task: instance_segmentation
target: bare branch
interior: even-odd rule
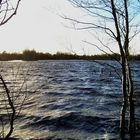
[[[16,6],[16,7],[11,9],[11,7],[9,10],[9,5],[7,1],[6,4],[7,5],[5,10],[3,10],[0,12],[4,11],[5,13],[4,12],[4,17],[2,19],[0,23],[0,26],[4,25],[6,23],[15,15],[16,15],[19,5],[21,0],[18,0]],[[8,14],[9,11],[13,11],[12,12],[9,16]],[[3,5],[3,4],[2,3],[2,5]]]
[[[82,41],[90,45],[94,46],[100,50],[102,52],[109,56],[114,60],[115,60],[120,63],[119,60],[118,61],[115,57],[111,57],[113,56],[105,51],[103,50],[105,49],[100,49],[102,48],[97,45],[93,43],[86,41]]]
[[[14,120],[16,112],[15,108],[10,96],[10,92],[2,76],[0,74],[0,79],[2,82],[4,88],[7,95],[8,101],[10,106],[12,110],[12,114],[10,120],[10,129],[8,133],[5,138],[6,139],[8,139],[12,133],[14,128],[13,126],[14,124]]]
[[[80,21],[67,17],[63,17],[64,19],[72,21],[78,24],[84,25],[87,27],[79,27],[74,29],[78,30],[89,29],[101,29],[105,31],[105,32],[107,31],[111,32],[109,33],[114,37],[112,38],[116,38],[116,35],[115,34],[110,28],[99,25],[89,22]]]

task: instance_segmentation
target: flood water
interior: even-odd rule
[[[19,110],[23,100],[25,104],[22,106],[18,116],[15,121],[14,130],[12,137],[23,139],[45,139],[49,138],[54,140],[59,138],[65,140],[75,140],[114,139],[120,139],[119,126],[120,111],[122,103],[121,84],[119,74],[121,73],[119,63],[112,61],[101,61],[71,60],[46,60],[48,61],[18,62],[14,61],[8,62],[0,62],[1,64],[0,71],[6,82],[13,96],[14,103],[17,105],[17,110]],[[135,92],[135,113],[136,118],[137,130],[140,129],[140,67],[140,60],[132,64]],[[0,110],[2,115],[6,114],[6,111],[3,111],[5,107],[0,107]],[[4,101],[3,96],[1,98],[1,106]],[[140,139],[140,134],[137,134],[137,138]],[[112,65],[115,69],[109,66]],[[6,124],[5,126],[5,132],[6,130]],[[0,92],[3,93],[2,89]]]

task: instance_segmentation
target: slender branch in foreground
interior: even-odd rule
[[[10,92],[2,76],[3,75],[0,75],[0,79],[2,83],[4,88],[7,95],[8,101],[10,106],[12,110],[12,112],[10,120],[10,129],[8,133],[4,139],[6,140],[10,137],[13,132],[14,126],[13,128],[15,115],[16,113],[15,108],[10,96]]]
[[[7,23],[13,16],[16,15],[21,0],[18,0],[16,6],[13,12],[9,17],[7,17],[7,12],[9,11],[9,9],[7,9],[5,10],[5,13],[2,21],[0,22],[0,26],[4,25],[5,23]],[[10,9],[10,10],[12,10]],[[7,17],[7,18],[6,18]]]

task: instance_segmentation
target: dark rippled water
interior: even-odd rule
[[[27,97],[21,112],[19,116],[15,122],[15,127],[13,137],[24,139],[32,139],[49,138],[55,139],[59,138],[73,140],[71,139],[82,140],[107,139],[119,139],[119,118],[122,100],[122,99],[119,75],[120,71],[118,63],[111,61],[101,61],[93,62],[95,61],[59,60],[60,61],[52,60],[47,61],[25,62],[1,62],[1,72],[5,79],[10,90],[16,93],[22,86],[22,94],[26,92]],[[139,95],[140,87],[140,62],[137,61],[132,64],[133,71],[133,75],[135,82],[135,90],[137,97],[135,100],[137,125],[139,125],[140,117],[139,109],[140,103],[140,93]],[[108,64],[114,66],[117,70],[117,74],[114,69],[108,66]],[[26,83],[23,82],[25,79]],[[24,86],[21,85],[24,83]],[[17,100],[20,102],[20,99]]]

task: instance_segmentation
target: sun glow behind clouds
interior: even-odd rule
[[[40,1],[34,0],[22,0],[17,15],[8,23],[0,28],[0,33],[1,43],[0,52],[4,51],[13,52],[19,52],[27,48],[45,52],[55,53],[58,51],[67,52],[72,50],[73,51],[79,54],[93,54],[99,52],[97,48],[88,45],[82,42],[82,40],[88,40],[93,42],[96,43],[94,38],[93,36],[91,37],[87,31],[76,31],[72,29],[64,27],[68,25],[70,21],[67,21],[63,19],[59,16],[57,15],[65,15],[69,17],[74,17],[80,19],[88,19],[88,18],[84,12],[77,8],[73,8],[73,6],[66,0],[38,0]]]

